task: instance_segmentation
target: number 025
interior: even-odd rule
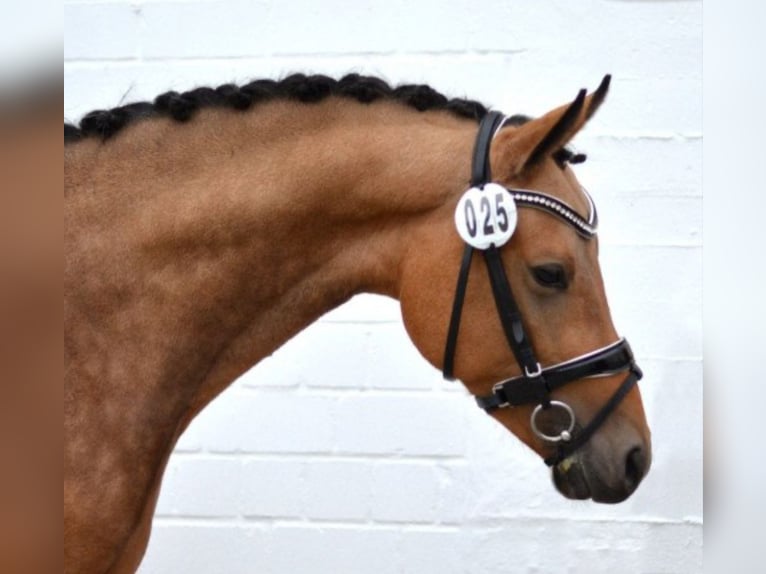
[[[486,236],[495,233],[493,222],[497,224],[497,226],[501,232],[507,232],[509,224],[508,214],[503,203],[505,196],[503,193],[497,193],[494,197],[495,202],[494,211],[494,218],[490,199],[485,195],[480,198],[479,211],[483,221],[482,228],[482,234]],[[476,207],[471,199],[467,199],[464,204],[466,227],[468,232],[471,237],[477,237],[479,219],[477,217]]]

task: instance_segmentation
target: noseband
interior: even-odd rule
[[[556,453],[544,461],[549,466],[557,465],[584,445],[615,409],[642,376],[627,341],[623,338],[607,346],[554,365],[543,368],[537,359],[532,345],[526,333],[522,316],[511,289],[500,255],[499,245],[491,241],[488,245],[473,246],[466,241],[454,299],[445,348],[443,374],[446,379],[454,380],[454,359],[462,310],[473,252],[477,248],[481,250],[487,266],[493,295],[504,334],[523,374],[494,384],[490,395],[476,397],[477,404],[487,412],[502,408],[536,403],[530,422],[533,432],[543,440],[557,445]],[[597,219],[593,204],[586,220],[569,206],[556,198],[536,191],[508,189],[491,182],[489,152],[492,139],[504,122],[504,116],[497,112],[489,112],[481,121],[473,154],[470,192],[490,194],[489,189],[499,188],[510,196],[505,198],[515,205],[540,209],[571,225],[581,237],[588,239],[596,235]],[[579,379],[609,376],[624,371],[629,372],[624,381],[588,424],[575,430],[576,422],[573,410],[564,402],[551,399],[550,394],[554,390]],[[539,428],[538,419],[540,412],[558,408],[568,416],[569,422],[558,435],[547,435]],[[509,218],[504,215],[506,226]]]

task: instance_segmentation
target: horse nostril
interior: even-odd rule
[[[634,447],[627,455],[625,466],[625,485],[629,492],[633,492],[644,476],[646,469],[646,458],[644,452],[641,447]]]

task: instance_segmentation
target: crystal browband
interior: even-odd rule
[[[517,204],[530,207],[541,209],[562,219],[573,226],[582,235],[587,238],[593,237],[597,232],[597,217],[594,205],[587,193],[583,190],[590,203],[590,210],[589,220],[586,220],[581,216],[571,207],[559,199],[537,191],[533,191],[514,189],[509,190]]]

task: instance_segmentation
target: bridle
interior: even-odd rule
[[[506,338],[518,364],[522,371],[521,375],[496,383],[489,395],[476,397],[477,404],[487,412],[502,408],[536,403],[530,419],[532,430],[540,439],[557,445],[556,454],[545,459],[546,465],[555,466],[567,458],[584,445],[615,409],[642,376],[642,372],[636,364],[628,342],[622,338],[607,346],[554,365],[541,367],[525,329],[522,315],[514,297],[500,255],[500,246],[491,243],[487,246],[475,247],[466,241],[457,283],[444,354],[443,374],[446,380],[454,380],[454,361],[460,323],[473,251],[479,247],[484,257],[499,318]],[[595,208],[592,203],[590,213],[586,219],[560,199],[535,191],[505,188],[491,182],[489,152],[493,136],[504,126],[505,116],[492,110],[481,120],[473,155],[470,193],[487,193],[488,186],[506,192],[515,205],[540,209],[571,225],[584,240],[596,235],[597,219]],[[627,376],[613,395],[587,424],[575,431],[576,418],[571,407],[562,401],[551,399],[550,393],[568,383],[585,378],[605,377],[627,370]],[[557,435],[546,434],[539,428],[538,419],[541,412],[556,408],[562,411],[569,417],[569,424]]]

